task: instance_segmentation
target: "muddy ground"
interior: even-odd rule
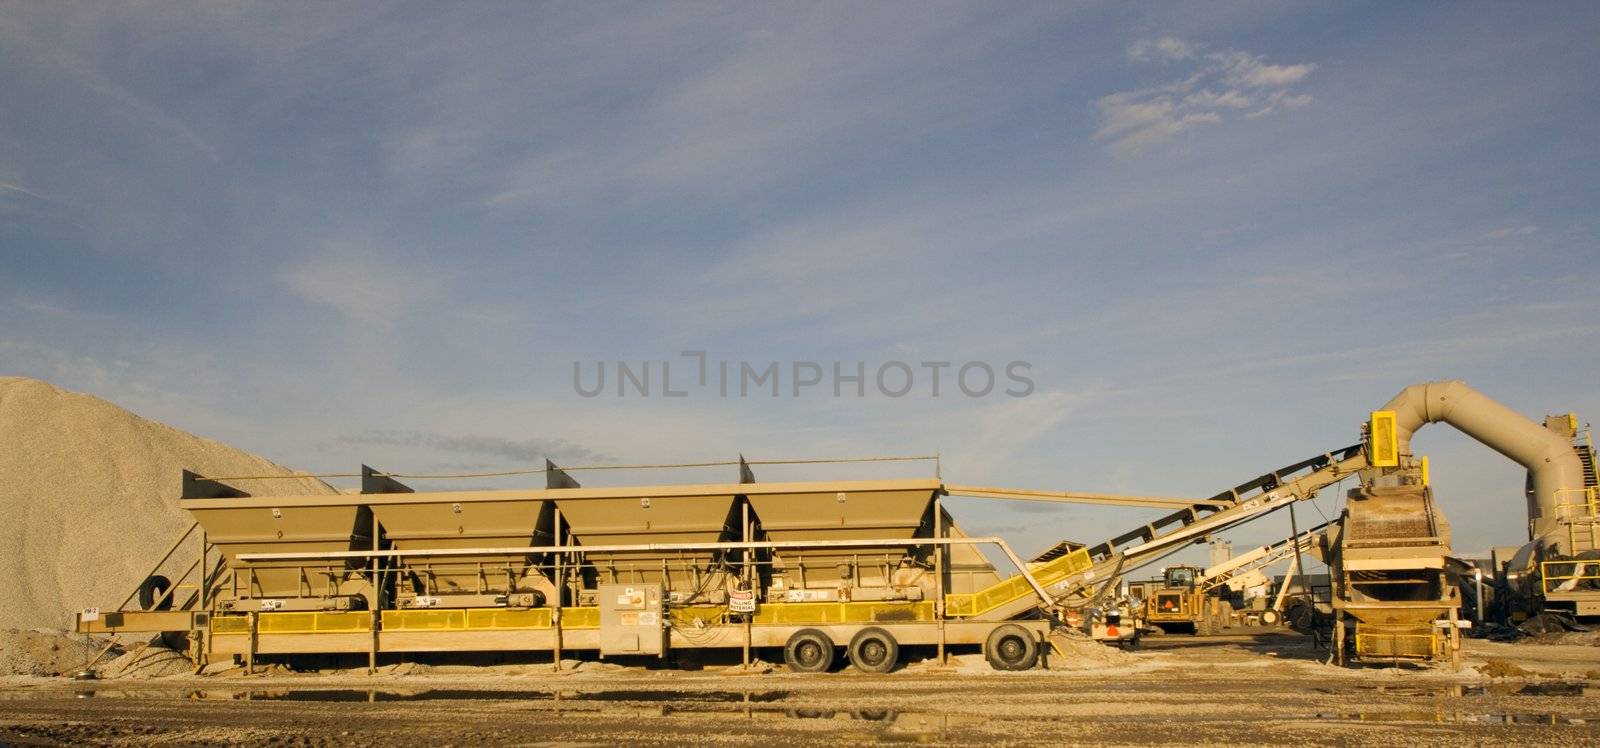
[[[193,676],[91,682],[21,677],[0,680],[0,745],[187,745],[232,743],[262,745],[764,745],[912,742],[970,745],[1089,744],[1367,745],[1600,744],[1600,645],[1468,642],[1466,669],[1334,668],[1301,636],[1274,632],[1197,638],[1174,636],[1147,639],[1133,662],[1112,667],[999,674],[976,667],[917,664],[887,675],[867,676],[846,671],[828,675],[592,668],[556,675],[546,666],[480,669],[436,668],[370,677],[362,673]]]

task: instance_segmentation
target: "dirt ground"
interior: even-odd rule
[[[1089,744],[1367,745],[1596,744],[1600,736],[1600,645],[1469,642],[1463,671],[1401,667],[1334,668],[1301,636],[1274,632],[1208,637],[1150,637],[1131,661],[1111,667],[1006,673],[920,662],[888,675],[748,673],[709,668],[695,672],[594,666],[557,675],[547,666],[411,669],[373,677],[363,673],[188,676],[90,682],[17,676],[0,680],[0,745],[189,745],[228,743],[275,746],[388,745],[559,745],[676,744],[761,745],[910,742],[968,745]],[[1484,673],[1519,672],[1515,677],[1490,677]]]

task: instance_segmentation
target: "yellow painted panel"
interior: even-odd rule
[[[213,634],[245,634],[249,632],[249,617],[245,615],[213,615],[210,620],[210,629]]]
[[[884,623],[930,621],[934,619],[934,607],[931,600],[913,603],[903,602],[796,603],[776,603],[760,606],[753,621],[758,624],[787,625],[800,624],[865,623]]]
[[[457,630],[466,628],[466,611],[461,609],[419,609],[417,610],[387,610],[382,612],[382,625],[385,630]]]
[[[569,607],[562,609],[562,628],[567,629],[599,628],[600,622],[600,612],[598,607]]]
[[[516,610],[508,609],[476,609],[468,610],[466,624],[468,629],[536,629],[551,628],[551,609],[545,608]]]
[[[1422,483],[1425,486],[1430,486],[1431,480],[1429,460],[1427,456],[1422,456],[1420,459],[1420,464]]]
[[[1373,411],[1370,416],[1369,431],[1368,459],[1374,467],[1393,467],[1399,465],[1398,439],[1396,428],[1396,415],[1394,411]]]
[[[669,612],[670,620],[673,626],[687,627],[694,628],[697,621],[701,621],[706,625],[718,625],[724,623],[726,608],[719,606],[688,606],[684,607],[671,608]]]
[[[316,633],[365,631],[370,630],[370,614],[366,612],[284,612],[280,613],[260,613],[258,619],[257,628],[259,633]]]
[[[1027,596],[1033,596],[1037,594],[1023,576],[1015,575],[974,593],[966,594],[952,594],[946,596],[946,612],[953,617],[972,617]],[[1087,549],[1080,549],[1047,562],[1030,567],[1029,571],[1042,586],[1050,586],[1089,569],[1094,565]]]
[[[543,629],[551,627],[551,610],[547,608],[515,609],[484,608],[480,609],[432,609],[383,611],[383,625],[386,630],[401,631],[434,631]]]

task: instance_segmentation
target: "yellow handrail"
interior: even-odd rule
[[[1006,579],[973,593],[955,593],[946,595],[946,613],[953,617],[969,617],[978,615],[1023,597],[1035,595],[1035,590],[1021,574]],[[1041,586],[1048,587],[1071,576],[1087,570],[1094,565],[1087,549],[1080,549],[1043,563],[1029,565],[1029,571]]]
[[[1546,561],[1541,563],[1541,583],[1544,594],[1566,590],[1554,589],[1560,587],[1569,581],[1595,580],[1600,583],[1600,561],[1567,560],[1565,561]],[[1571,567],[1568,573],[1552,573],[1552,567],[1561,566]]]

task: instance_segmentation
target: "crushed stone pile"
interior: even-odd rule
[[[188,674],[193,671],[194,665],[184,653],[176,651],[161,644],[157,638],[134,645],[115,658],[101,663],[96,669],[98,677],[108,679],[143,679]]]
[[[168,546],[186,530],[193,520],[177,506],[183,468],[207,475],[296,475],[292,471],[237,449],[138,416],[100,398],[62,390],[41,380],[0,376],[0,518],[0,628],[72,628],[74,612],[86,607],[114,608],[134,589]],[[334,489],[318,480],[303,477],[283,480],[237,481],[233,485],[254,495],[334,493]],[[164,573],[173,578],[192,562],[192,555]]]
[[[1049,641],[1059,652],[1048,652],[1049,669],[1084,669],[1130,665],[1139,661],[1136,656],[1119,648],[1102,644],[1074,629],[1061,628],[1052,632]]]
[[[86,640],[81,636],[73,636],[64,632],[45,629],[0,629],[0,675],[53,676],[79,672],[104,646],[104,641]]]

